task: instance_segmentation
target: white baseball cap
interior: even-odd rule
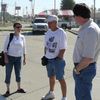
[[[47,22],[51,22],[55,21],[58,22],[58,17],[55,15],[49,15],[47,19]]]

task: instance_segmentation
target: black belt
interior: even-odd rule
[[[87,66],[90,66],[96,64],[96,62],[92,62],[94,63],[91,63]],[[80,63],[74,63],[74,66],[76,66]]]
[[[56,57],[55,58],[49,59],[47,60],[55,60],[60,59],[62,58]]]

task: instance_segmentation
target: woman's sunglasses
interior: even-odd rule
[[[22,26],[17,26],[14,28],[22,28]]]

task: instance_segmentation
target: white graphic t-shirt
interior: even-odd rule
[[[66,33],[63,29],[59,28],[55,31],[48,30],[45,35],[45,42],[46,52],[45,56],[49,59],[52,59],[58,56],[60,50],[62,49],[66,49],[67,45],[67,37]]]

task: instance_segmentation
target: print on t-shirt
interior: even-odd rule
[[[50,37],[47,42],[46,44],[46,48],[50,53],[54,53],[57,47],[57,42],[55,41],[55,37],[53,36],[54,37]]]

